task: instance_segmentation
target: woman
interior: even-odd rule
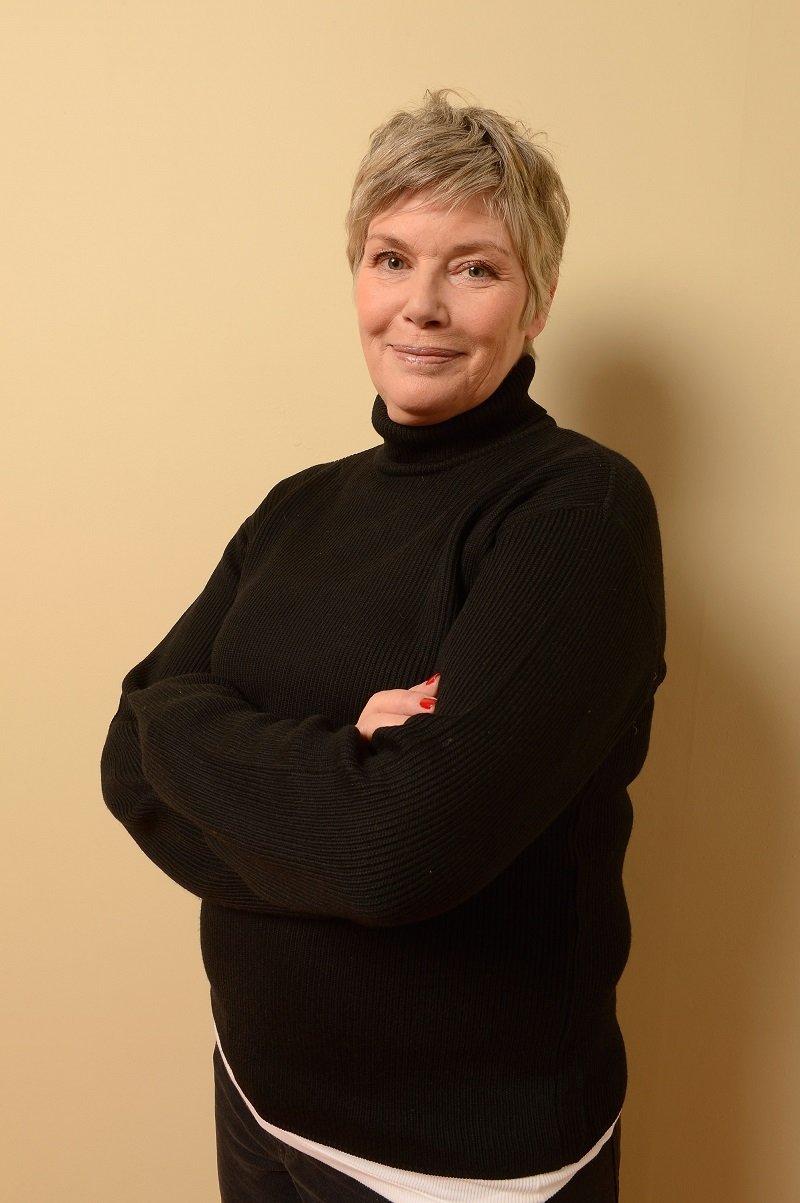
[[[618,1120],[625,1089],[625,1058],[613,1001],[630,940],[620,873],[632,815],[626,789],[645,759],[655,690],[663,676],[664,619],[658,530],[650,491],[627,460],[557,425],[526,395],[535,365],[527,351],[547,320],[566,230],[568,203],[554,166],[524,132],[488,109],[453,107],[437,92],[416,112],[398,114],[375,132],[355,183],[347,227],[361,342],[378,396],[372,417],[381,445],[281,482],[235,535],[205,590],[151,655],[128,675],[103,758],[105,800],[150,858],[202,900],[202,944],[215,1017],[220,1182],[225,1203],[273,1199],[514,1200],[604,1203],[617,1197]]]

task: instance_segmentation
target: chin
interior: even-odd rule
[[[471,391],[465,387],[459,387],[457,382],[428,379],[420,379],[413,381],[405,380],[398,381],[386,380],[386,392],[379,390],[391,419],[399,424],[418,424],[442,422],[473,406],[479,402],[470,399]]]
[[[391,401],[384,398],[389,416],[397,424],[432,424],[447,420],[470,406],[463,404],[463,398],[451,397],[438,397],[414,395],[410,396],[396,397]]]

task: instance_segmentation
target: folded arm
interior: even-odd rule
[[[199,896],[233,907],[268,911],[274,908],[253,894],[239,875],[211,848],[202,828],[165,804],[143,773],[138,723],[127,696],[130,692],[177,673],[207,670],[218,629],[235,596],[254,518],[245,523],[226,549],[222,559],[202,593],[151,654],[126,676],[119,708],[111,724],[102,754],[101,775],[103,795],[109,808],[152,861],[178,883]]]
[[[210,848],[270,910],[344,917],[367,925],[414,922],[453,908],[492,881],[574,798],[641,714],[648,713],[661,670],[660,624],[625,536],[602,512],[588,507],[566,515],[519,515],[506,522],[440,652],[441,685],[436,710],[394,727],[379,728],[367,744],[355,726],[336,726],[320,715],[292,721],[258,711],[232,686],[206,673],[177,673],[127,695],[138,724],[144,777],[173,814],[200,832]]]

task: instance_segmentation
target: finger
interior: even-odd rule
[[[375,727],[382,725],[403,725],[410,718],[420,714],[432,713],[435,709],[437,702],[435,697],[412,695],[409,690],[398,708],[385,712],[369,716],[369,721]]]
[[[436,696],[439,687],[440,677],[440,673],[435,673],[425,681],[412,687],[409,692],[417,693],[427,695]]]
[[[429,712],[435,708],[437,700],[435,696],[407,689],[399,698],[392,700],[390,704],[384,704],[381,708],[381,712],[395,714],[405,719],[421,712]]]
[[[372,707],[372,702],[376,702],[378,713],[396,713],[407,717],[419,712],[420,708],[427,711],[432,708],[431,704],[436,702],[436,696],[435,687],[426,685],[405,690],[396,690],[386,691],[374,697],[365,709],[369,711]]]
[[[436,706],[436,698],[429,696],[412,694],[412,691],[403,691],[404,695],[397,707],[388,710],[372,711],[367,707],[355,723],[362,736],[368,741],[379,728],[402,726],[413,716],[434,713]]]
[[[367,716],[362,716],[357,725],[358,729],[363,737],[369,740],[376,731],[382,728],[401,726],[405,724],[411,715],[393,713],[383,713]]]

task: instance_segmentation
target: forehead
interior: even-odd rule
[[[487,207],[487,194],[480,193],[454,205],[451,201],[435,200],[428,191],[403,194],[389,206],[375,215],[368,225],[367,238],[384,238],[393,233],[397,239],[413,237],[438,243],[478,244],[488,243],[516,258],[514,248],[505,223]]]

